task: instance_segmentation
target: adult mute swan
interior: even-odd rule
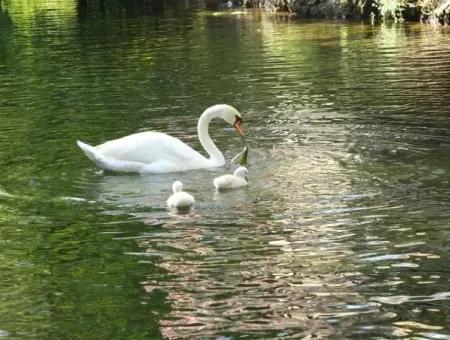
[[[247,186],[247,179],[248,171],[246,167],[240,165],[235,171],[233,175],[229,174],[217,177],[213,181],[214,185],[217,191],[239,188],[240,187]]]
[[[219,104],[208,108],[203,112],[198,121],[197,130],[200,142],[209,157],[205,157],[178,139],[163,133],[150,131],[132,134],[119,139],[109,141],[94,147],[80,141],[76,142],[86,155],[90,159],[99,167],[106,170],[123,172],[156,173],[178,172],[187,170],[222,166],[226,163],[224,156],[211,139],[208,132],[209,124],[213,118],[221,118],[233,126],[242,137],[244,132],[241,127],[242,117],[240,113],[230,105]]]
[[[167,200],[167,206],[170,208],[175,208],[179,210],[186,210],[190,208],[194,203],[195,201],[193,196],[186,192],[182,191],[183,187],[183,185],[181,181],[175,181],[172,186],[173,193]]]

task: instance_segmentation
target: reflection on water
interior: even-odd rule
[[[81,338],[193,338],[234,338],[245,336],[272,338],[393,338],[450,339],[448,251],[450,145],[449,32],[413,25],[389,27],[337,22],[319,23],[270,18],[257,11],[208,13],[195,7],[167,5],[159,16],[122,15],[113,11],[80,15],[76,2],[64,1],[28,2],[0,2],[0,118],[3,126],[0,141],[0,267],[0,335],[15,338],[66,338],[78,333]],[[201,151],[196,134],[196,120],[205,107],[223,101],[242,110],[250,147],[249,186],[233,192],[215,193],[212,178],[233,170],[229,167],[167,175],[128,175],[104,173],[95,168],[74,145],[77,138],[95,144],[134,132],[153,129],[168,132]],[[173,180],[180,179],[198,202],[189,214],[177,215],[164,208]],[[229,161],[241,148],[241,140],[220,121],[211,125],[211,134]]]

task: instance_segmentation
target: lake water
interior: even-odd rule
[[[126,339],[188,338],[221,339],[255,338],[450,339],[450,31],[416,24],[374,26],[357,22],[310,22],[282,16],[268,17],[264,11],[206,11],[195,5],[168,5],[159,15],[133,15],[126,11],[103,14],[78,11],[75,1],[16,1],[0,1],[0,274],[0,337],[15,339]],[[197,118],[206,107],[223,101],[242,111],[249,147],[249,188],[221,194],[213,192],[213,177],[234,170],[230,167],[165,175],[123,175],[100,172],[74,144],[78,138],[93,145],[139,131],[154,130],[166,132],[201,150],[196,134]],[[198,202],[190,214],[177,215],[164,208],[174,179],[181,179]],[[211,124],[211,135],[229,159],[243,148],[240,139],[224,121]]]

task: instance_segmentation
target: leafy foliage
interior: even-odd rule
[[[375,3],[379,11],[380,16],[384,19],[391,19],[395,21],[403,21],[403,13],[405,8],[408,4],[407,3],[408,0],[376,0]]]
[[[405,19],[419,19],[435,25],[448,23],[450,18],[449,16],[450,12],[450,0],[375,0],[374,4],[383,20],[403,21]]]

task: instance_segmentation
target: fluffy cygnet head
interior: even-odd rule
[[[247,179],[248,171],[247,167],[241,166],[237,168],[234,173],[234,176],[239,177],[241,177]]]
[[[181,192],[183,188],[183,185],[181,181],[175,181],[172,186],[172,189],[174,193],[179,192]]]

